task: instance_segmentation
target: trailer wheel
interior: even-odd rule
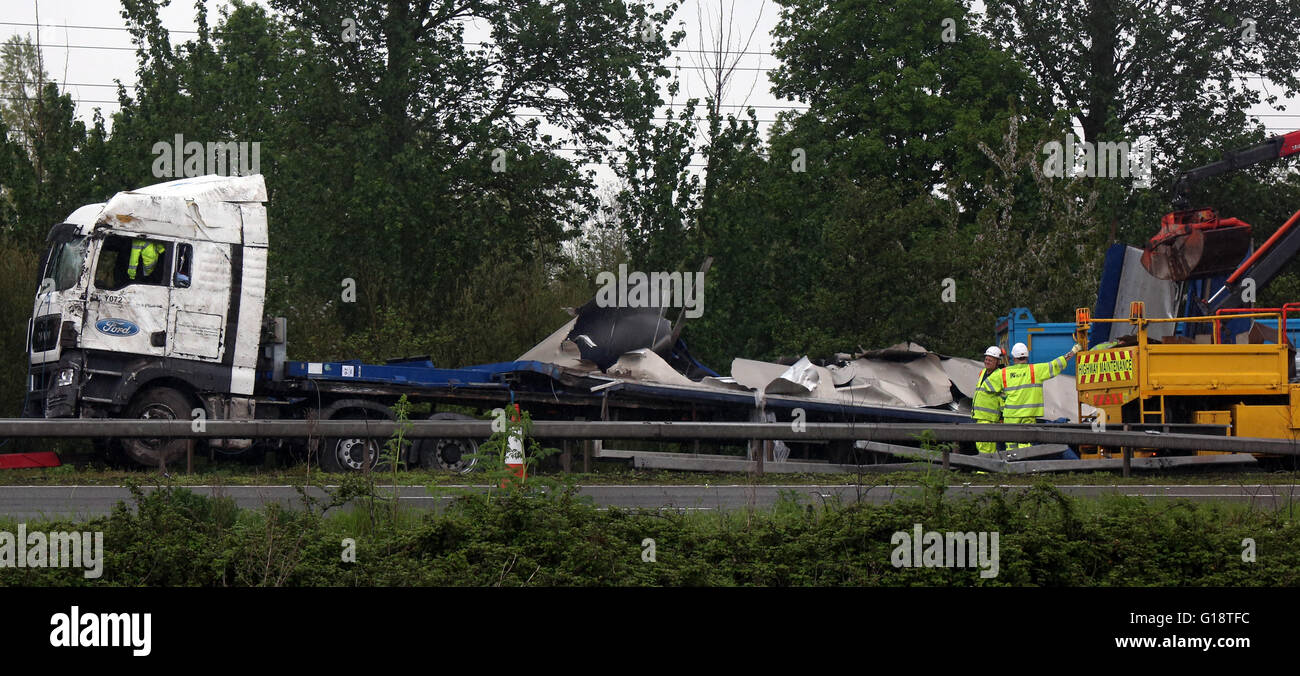
[[[468,438],[429,438],[418,440],[416,448],[418,461],[421,468],[452,471],[464,474],[478,470],[478,458],[470,456],[478,452],[478,441]],[[431,415],[428,420],[463,420],[474,421],[479,419],[467,415],[448,412]]]
[[[348,472],[382,470],[387,469],[387,464],[380,461],[380,457],[384,450],[385,441],[381,439],[343,438],[327,438],[322,439],[320,450],[320,461],[322,469],[329,472]],[[333,404],[322,417],[328,420],[393,420],[391,411],[381,404],[364,400],[345,400]]]
[[[365,459],[369,453],[369,470],[378,468],[378,458],[382,450],[376,441],[356,438],[329,438],[324,440],[321,452],[321,467],[327,471],[336,472],[365,471],[366,467]]]
[[[177,390],[167,387],[153,387],[137,395],[126,410],[125,417],[133,419],[176,420],[188,420],[193,406],[187,397]],[[121,440],[122,449],[131,460],[142,465],[156,467],[162,462],[170,462],[185,456],[187,440],[183,439],[168,439],[154,438],[150,439],[130,438]]]

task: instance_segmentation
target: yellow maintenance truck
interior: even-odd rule
[[[1076,379],[1081,421],[1085,404],[1097,409],[1096,422],[1117,430],[1124,423],[1225,425],[1229,436],[1295,439],[1300,436],[1300,383],[1295,382],[1294,350],[1285,338],[1286,314],[1300,306],[1271,309],[1222,311],[1214,316],[1167,318],[1146,318],[1142,302],[1133,302],[1127,319],[1093,319],[1088,308],[1076,309],[1076,340],[1085,346],[1093,323],[1130,324],[1131,334],[1115,342],[1101,344],[1077,355]],[[1265,338],[1258,334],[1228,342],[1219,328],[1229,319],[1273,320],[1281,329]],[[1170,322],[1208,324],[1213,329],[1192,339],[1172,335],[1160,340],[1149,335],[1149,325]],[[1198,451],[1198,455],[1217,454],[1212,451]],[[1271,338],[1277,342],[1249,342]],[[1101,455],[1112,449],[1095,449]]]
[[[1261,144],[1228,153],[1221,160],[1181,172],[1173,189],[1176,211],[1163,216],[1159,232],[1147,242],[1140,262],[1153,278],[1176,283],[1174,309],[1199,316],[1147,318],[1142,302],[1132,302],[1127,318],[1093,318],[1087,307],[1076,310],[1075,341],[1093,348],[1077,354],[1076,381],[1081,421],[1085,404],[1097,409],[1094,428],[1103,423],[1113,430],[1136,424],[1165,426],[1167,431],[1188,431],[1189,426],[1203,426],[1192,431],[1255,438],[1294,439],[1300,436],[1300,383],[1296,383],[1292,341],[1300,342],[1300,335],[1287,337],[1287,315],[1300,310],[1300,303],[1276,308],[1248,308],[1257,292],[1269,284],[1300,252],[1300,210],[1291,216],[1257,250],[1252,247],[1251,225],[1236,218],[1222,218],[1212,208],[1191,208],[1190,189],[1195,182],[1254,165],[1300,155],[1300,130],[1267,139]],[[1115,324],[1114,331],[1099,331],[1099,340],[1127,333],[1117,341],[1096,344],[1088,341],[1093,324]],[[1242,333],[1240,325],[1249,318],[1250,331]],[[1112,449],[1085,449],[1103,455]],[[1218,454],[1211,451],[1197,451],[1198,455]]]

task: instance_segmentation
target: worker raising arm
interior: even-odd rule
[[[1043,382],[1061,373],[1080,347],[1076,344],[1070,352],[1046,363],[1028,364],[1029,350],[1023,342],[1013,345],[1011,356],[1015,362],[988,379],[994,381],[990,389],[1001,393],[1005,398],[1003,406],[1003,422],[1009,424],[1033,424],[1044,415],[1044,401]],[[1027,443],[1008,442],[1007,449],[1023,447],[1031,445]]]

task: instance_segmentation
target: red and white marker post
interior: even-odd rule
[[[505,457],[505,464],[521,484],[526,479],[526,468],[524,452],[524,440],[522,426],[512,426],[507,439],[507,447]],[[511,423],[518,423],[521,419],[520,406],[516,403],[511,414]],[[507,480],[502,480],[501,488],[505,488]]]

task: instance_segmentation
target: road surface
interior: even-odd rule
[[[749,506],[770,507],[784,494],[807,504],[868,502],[878,504],[916,496],[921,490],[915,486],[721,485],[582,485],[579,492],[601,507],[695,510],[735,510]],[[114,486],[1,486],[0,491],[0,515],[17,520],[63,517],[85,517],[109,514],[118,501],[131,502],[128,489]],[[1273,509],[1300,501],[1300,484],[1255,485],[1097,485],[1057,486],[1063,493],[1080,497],[1120,494],[1162,500],[1185,498],[1195,501],[1223,501]],[[257,508],[273,501],[292,508],[301,507],[300,495],[293,486],[190,486],[190,490],[203,495],[232,497],[240,508]],[[447,493],[484,487],[464,485],[443,487],[445,493],[432,496],[424,486],[400,487],[400,500],[408,507],[432,509],[455,498]],[[956,486],[949,487],[947,497],[977,496],[1001,488],[997,486]],[[1028,486],[1009,486],[1007,490],[1026,490]],[[312,494],[324,497],[317,488]]]

